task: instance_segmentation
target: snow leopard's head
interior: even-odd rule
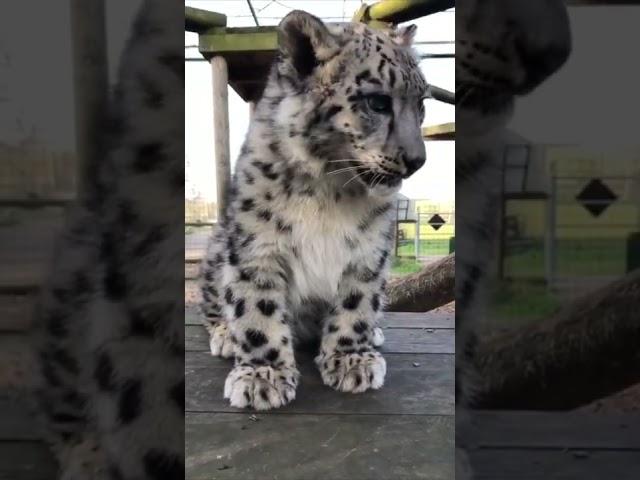
[[[403,179],[410,176],[425,163],[426,156],[421,127],[425,112],[423,102],[428,95],[428,87],[411,47],[415,25],[388,32],[373,29],[361,23],[326,25],[318,18],[301,11],[293,11],[284,18],[278,28],[279,52],[262,100],[269,103],[276,129],[291,158],[298,161],[300,168],[331,180],[338,187],[347,184],[378,194],[387,195],[398,190]]]

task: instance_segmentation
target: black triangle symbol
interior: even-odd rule
[[[576,197],[577,200],[595,217],[596,217],[603,213],[611,204],[617,200],[617,195],[604,183],[599,179],[596,178],[591,180]]]
[[[430,218],[428,222],[432,227],[436,231],[440,229],[446,222],[445,221],[439,214],[435,214]]]

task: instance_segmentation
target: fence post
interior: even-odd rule
[[[556,230],[557,188],[557,179],[555,175],[555,169],[552,163],[550,177],[550,194],[548,199],[546,220],[547,219],[546,229],[545,262],[545,278],[547,282],[547,286],[549,290],[553,290],[555,281],[556,271],[556,235],[555,228]]]
[[[103,150],[101,142],[103,125],[103,114],[106,110],[108,89],[108,79],[106,43],[105,0],[88,1],[84,0],[71,0],[70,6],[73,59],[73,69],[75,112],[76,158],[77,171],[76,188],[79,195],[86,191],[86,182],[92,178],[93,170],[101,163]]]
[[[228,107],[228,69],[226,60],[220,56],[214,56],[211,60],[213,91],[214,135],[216,172],[217,212],[217,222],[221,221],[226,206],[227,192],[229,184],[230,174],[229,116]]]
[[[415,256],[416,260],[417,260],[419,256],[420,238],[420,207],[416,207],[416,225],[415,223],[416,229],[414,238],[415,250]]]

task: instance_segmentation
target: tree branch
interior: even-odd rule
[[[455,258],[453,253],[442,259],[426,266],[420,271],[402,278],[392,280],[388,283],[386,291],[387,295],[387,311],[406,312],[426,312],[450,302],[454,300],[455,274]]]
[[[474,357],[481,382],[477,408],[508,409],[572,409],[626,388],[640,382],[640,270],[637,270],[595,292],[591,292],[544,321],[479,342]]]

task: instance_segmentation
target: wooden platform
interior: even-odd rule
[[[211,357],[208,351],[207,334],[193,312],[186,316],[186,478],[191,480],[263,478],[292,479],[367,479],[453,479],[454,457],[454,319],[452,313],[418,314],[387,314],[383,325],[386,341],[382,349],[388,364],[386,383],[382,390],[356,395],[339,393],[323,385],[310,356],[298,356],[302,378],[296,400],[287,407],[267,413],[257,413],[230,408],[222,396],[223,383],[232,362]]]

